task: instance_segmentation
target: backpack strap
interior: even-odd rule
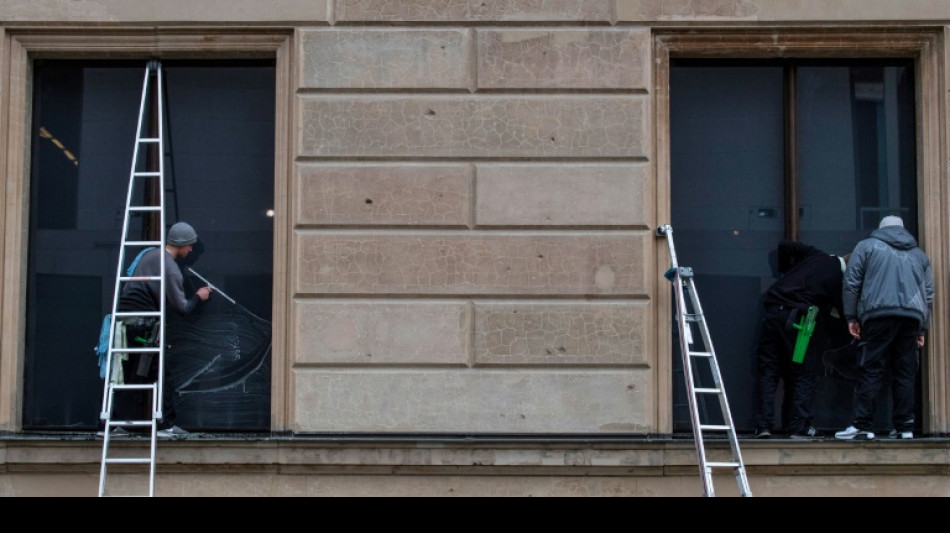
[[[151,250],[155,249],[155,247],[147,247],[139,252],[137,256],[135,257],[130,265],[126,271],[126,276],[132,276],[137,266],[144,254]]]

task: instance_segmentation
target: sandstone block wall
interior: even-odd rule
[[[436,27],[303,28],[299,33],[299,121],[292,242],[294,431],[307,432],[642,433],[655,431],[655,324],[652,291],[654,178],[651,163],[651,33],[644,27],[485,27],[454,23]],[[413,18],[434,21],[464,18],[530,20],[607,20],[610,2],[543,2],[537,10],[518,2],[464,3],[337,2],[338,22]]]

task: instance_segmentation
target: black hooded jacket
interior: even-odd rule
[[[832,307],[841,313],[843,309],[842,296],[843,258],[829,254],[809,245],[794,241],[782,240],[778,248],[778,271],[783,275],[767,290],[763,302],[765,306],[783,305],[792,307],[804,312],[810,305],[818,306],[820,315],[831,313]]]

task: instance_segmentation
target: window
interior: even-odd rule
[[[201,310],[184,319],[169,315],[167,340],[172,346],[166,362],[174,379],[165,383],[176,391],[177,424],[190,429],[210,431],[253,431],[270,429],[272,280],[274,256],[275,68],[273,60],[213,61],[163,61],[165,106],[166,222],[189,221],[201,237],[187,263],[230,298],[213,297]],[[32,127],[23,414],[23,428],[35,430],[92,430],[98,427],[103,385],[93,350],[103,316],[111,311],[117,258],[146,61],[38,60],[34,62],[34,87]]]
[[[712,60],[674,59],[670,65],[670,209],[680,263],[693,268],[728,393],[736,429],[749,432],[754,428],[755,348],[763,293],[776,278],[768,257],[782,238],[801,240],[831,253],[846,254],[875,227],[884,214],[901,213],[910,232],[918,235],[916,116],[914,65],[909,59],[847,60],[792,59],[747,60],[729,59]],[[854,366],[827,352],[814,406],[816,427],[827,430],[840,429],[850,424]],[[674,356],[674,431],[691,429],[680,360]],[[889,425],[889,410],[881,407],[877,412],[882,428]],[[844,346],[851,340],[842,332],[835,345]],[[882,390],[882,405],[888,405],[889,390]],[[920,411],[922,387],[918,387],[918,407]]]

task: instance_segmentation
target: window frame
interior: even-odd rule
[[[921,245],[930,257],[938,288],[933,309],[935,317],[946,316],[947,296],[939,289],[944,285],[941,275],[949,267],[942,245],[950,241],[950,235],[944,213],[950,212],[950,205],[942,192],[947,187],[941,177],[947,175],[947,150],[942,141],[946,136],[946,100],[941,89],[945,75],[941,58],[942,28],[868,27],[843,30],[788,28],[773,28],[742,31],[725,29],[689,30],[666,29],[654,31],[655,131],[656,210],[658,223],[670,220],[671,210],[669,79],[671,58],[729,59],[786,58],[910,58],[914,60],[916,89],[917,187]],[[921,363],[924,405],[922,426],[927,434],[944,434],[950,430],[950,383],[947,338],[950,326],[940,319],[932,321]],[[655,306],[657,362],[658,419],[661,433],[671,433],[673,424],[672,347],[672,300],[668,291],[657,290],[665,285],[661,275],[668,263],[667,251],[659,240],[655,250]]]
[[[0,264],[0,271],[5,289],[0,300],[0,385],[0,430],[21,432],[22,426],[26,316],[27,253],[29,228],[30,126],[32,111],[32,63],[37,59],[275,59],[274,261],[271,402],[271,428],[277,432],[289,426],[287,354],[289,311],[289,244],[291,206],[288,191],[293,164],[292,140],[295,129],[294,72],[292,62],[295,39],[293,29],[239,30],[212,28],[167,29],[135,27],[88,30],[53,30],[37,28],[0,29],[0,144],[6,156],[5,164],[0,165],[0,179],[6,185],[0,211],[0,233],[2,237],[4,259]]]

